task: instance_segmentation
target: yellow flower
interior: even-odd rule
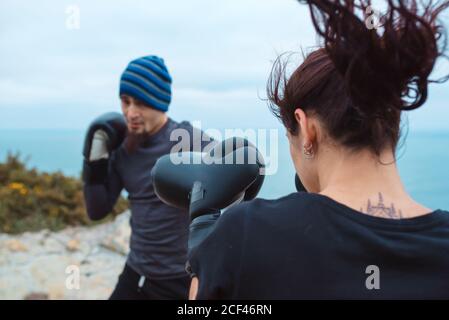
[[[20,183],[13,182],[9,184],[9,188],[13,190],[19,190],[25,187],[24,186],[22,183]]]
[[[25,195],[29,192],[28,191],[25,185],[22,183],[13,182],[8,185],[8,187],[9,189],[18,191],[21,195]]]

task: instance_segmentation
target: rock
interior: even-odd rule
[[[50,234],[49,237],[44,240],[43,239],[40,243],[40,250],[48,254],[51,253],[58,254],[62,254],[65,250],[65,246],[59,241],[53,238],[52,238]]]
[[[20,241],[15,239],[11,239],[6,242],[6,245],[9,250],[13,252],[17,252],[21,251],[23,252],[28,251],[28,248]]]
[[[80,246],[80,244],[79,240],[75,239],[72,239],[68,241],[66,245],[67,250],[71,251],[75,251],[79,250]]]
[[[72,227],[56,232],[46,230],[38,232],[29,232],[18,235],[0,234],[0,299],[107,299],[110,295],[125,264],[127,251],[128,253],[130,231],[129,222],[130,213],[126,212],[116,217],[114,221],[90,227]]]
[[[111,229],[108,234],[101,243],[102,246],[112,251],[119,253],[123,255],[127,255],[129,251],[129,243],[131,232],[129,222],[130,216],[130,212],[126,210],[126,212],[116,217],[116,218],[111,226]]]
[[[47,293],[39,292],[34,292],[27,294],[24,298],[24,300],[48,300],[49,298],[48,294]]]

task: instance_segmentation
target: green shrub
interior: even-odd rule
[[[14,154],[8,153],[6,161],[0,164],[0,232],[9,233],[20,233],[26,231],[35,231],[47,228],[53,231],[59,230],[67,226],[86,225],[92,225],[107,221],[128,208],[127,200],[120,196],[111,214],[105,219],[99,222],[93,222],[89,220],[85,208],[81,179],[64,176],[60,171],[53,173],[38,172],[35,168],[26,169],[26,161],[20,160],[20,154]]]

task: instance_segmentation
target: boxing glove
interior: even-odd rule
[[[295,176],[295,186],[297,191],[300,192],[307,192],[307,191],[303,185],[298,175],[296,173]]]
[[[239,146],[222,149],[231,138],[214,147],[210,153],[186,152],[182,154],[185,161],[175,164],[171,158],[171,153],[158,159],[152,170],[153,187],[157,196],[164,202],[172,206],[189,210],[192,220],[201,215],[225,208],[242,200],[249,200],[255,197],[263,182],[263,160],[257,149],[251,146]],[[250,191],[247,197],[244,196]]]
[[[242,200],[247,201],[251,200],[255,198],[259,192],[262,186],[264,180],[265,174],[264,170],[265,166],[264,160],[262,154],[258,150],[255,145],[248,140],[244,138],[240,137],[233,137],[223,141],[215,146],[210,152],[210,156],[215,158],[220,157],[224,157],[230,153],[238,149],[245,147],[250,147],[255,152],[251,155],[259,166],[260,168],[259,173],[255,181],[250,185],[246,189]],[[236,156],[232,159],[236,162]]]
[[[126,121],[122,114],[114,112],[110,112],[102,115],[93,120],[86,133],[83,150],[83,154],[84,158],[83,163],[83,181],[87,184],[103,184],[106,180],[108,172],[109,159],[112,151],[118,148],[121,144],[126,136],[127,128]]]
[[[189,253],[204,240],[214,228],[222,210],[240,202],[254,198],[260,189],[263,182],[263,158],[254,146],[244,139],[238,138],[230,138],[215,146],[210,153],[187,152],[183,154],[184,162],[180,164],[174,164],[169,154],[159,158],[152,170],[153,187],[158,197],[164,202],[172,206],[189,210],[191,220],[188,245]]]

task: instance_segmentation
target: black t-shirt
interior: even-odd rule
[[[199,279],[198,299],[378,299],[449,298],[449,212],[440,209],[419,217],[398,220],[375,217],[363,214],[323,195],[298,192],[276,200],[258,199],[232,207],[220,217],[214,230],[192,254],[190,261],[191,270]]]

